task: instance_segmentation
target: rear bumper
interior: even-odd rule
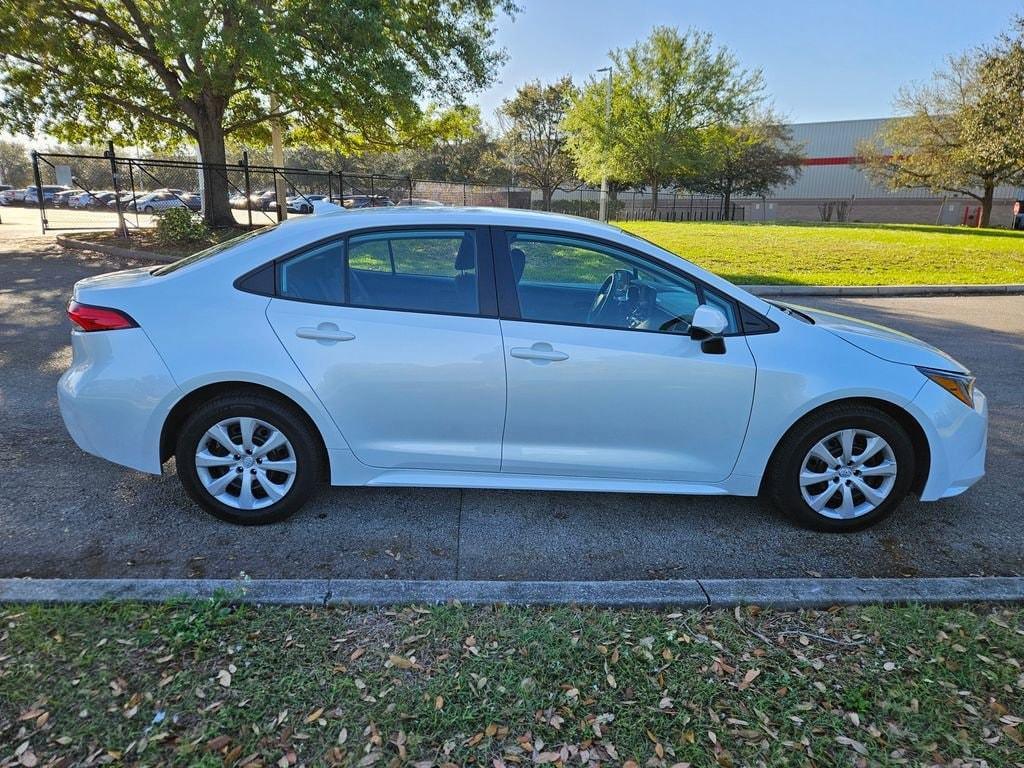
[[[77,445],[86,452],[131,468],[155,474],[161,473],[160,450],[160,431],[169,405],[177,398],[179,391],[166,367],[141,328],[88,333],[72,332],[73,363],[58,381],[58,403],[66,428]]]
[[[965,491],[984,476],[987,441],[988,419],[987,397],[976,388],[974,409],[969,408],[931,381],[924,385],[912,404],[927,435],[931,456],[931,463],[928,477],[920,497],[924,502],[955,496]]]

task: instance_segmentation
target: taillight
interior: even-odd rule
[[[79,330],[87,332],[115,330],[138,327],[136,322],[127,314],[115,309],[81,304],[73,300],[68,307],[67,314],[73,325]]]

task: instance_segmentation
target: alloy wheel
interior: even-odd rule
[[[195,467],[200,481],[210,496],[230,507],[242,510],[255,510],[265,508],[284,498],[294,483],[297,466],[295,451],[284,433],[267,421],[250,417],[234,417],[217,422],[203,434],[195,450]]]
[[[893,449],[884,438],[866,429],[848,428],[830,434],[811,447],[801,464],[799,483],[801,494],[807,505],[818,514],[834,519],[854,519],[870,513],[885,501],[896,484],[897,465]]]

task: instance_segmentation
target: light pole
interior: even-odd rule
[[[607,72],[607,81],[605,111],[606,124],[605,153],[601,187],[599,217],[600,221],[608,222],[608,210],[609,192],[607,168],[608,164],[608,144],[611,134],[611,112],[612,90],[612,66],[597,69],[598,72]]]

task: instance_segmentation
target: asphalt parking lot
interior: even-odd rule
[[[806,303],[894,326],[938,345],[971,367],[991,402],[988,477],[961,497],[927,505],[909,499],[892,519],[867,531],[842,537],[799,530],[759,500],[612,494],[393,489],[324,488],[310,505],[286,523],[260,528],[238,528],[204,515],[182,492],[172,469],[159,478],[121,468],[78,451],[64,430],[56,405],[55,384],[71,358],[64,307],[75,280],[134,264],[62,251],[52,241],[0,226],[0,577],[234,577],[243,572],[253,577],[532,579],[570,580],[704,577],[1018,575],[1024,572],[1024,383],[1024,296],[881,299],[808,299]]]

